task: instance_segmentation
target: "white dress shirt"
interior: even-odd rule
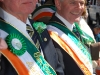
[[[66,25],[68,29],[72,31],[73,29],[74,24],[71,24],[61,16],[57,13],[55,13],[55,17],[56,16]]]

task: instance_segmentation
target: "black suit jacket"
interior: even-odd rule
[[[84,75],[83,73],[77,65],[74,60],[71,58],[71,56],[67,53],[55,41],[53,41],[55,47],[60,49],[60,52],[62,52],[60,53],[61,55],[60,57],[63,57],[63,61],[64,61],[64,63],[62,63],[62,60],[61,63],[62,63],[62,67],[63,67],[65,74],[65,75]],[[53,17],[50,19],[50,21],[55,21],[58,22],[64,25],[64,23],[59,18],[57,18],[54,13]],[[97,54],[99,53],[96,51]],[[94,52],[92,52],[93,54]],[[47,24],[48,25],[49,23]],[[92,50],[93,51],[93,50]],[[94,50],[95,51],[95,50]],[[62,54],[61,53],[62,53]],[[96,54],[95,54],[96,55]],[[62,56],[63,55],[63,56]]]
[[[54,69],[56,71],[57,75],[64,75],[63,69],[62,68],[59,62],[58,56],[55,48],[54,47],[54,46],[50,37],[47,30],[44,30],[42,34],[41,33],[41,38],[38,34],[37,31],[33,28],[35,31],[34,32],[34,36],[39,39],[40,44],[43,51],[44,57],[47,61]],[[1,60],[0,67],[1,65],[0,75],[18,75],[12,66],[4,56],[1,56]],[[47,38],[47,41],[44,40],[44,38]],[[34,22],[30,20],[31,24],[32,23]],[[35,40],[34,38],[33,40]],[[42,42],[41,40],[42,38]]]

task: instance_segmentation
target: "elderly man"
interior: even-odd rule
[[[55,10],[57,10],[55,14],[53,15],[48,24],[48,27],[47,28],[50,34],[50,35],[54,42],[54,44],[56,48],[60,48],[61,50],[61,52],[63,56],[59,56],[62,57],[63,57],[64,64],[62,63],[63,68],[66,75],[93,75],[93,73],[92,62],[90,53],[95,53],[96,56],[97,54],[97,58],[95,59],[98,59],[99,50],[91,50],[89,53],[88,47],[87,49],[86,45],[89,45],[95,42],[88,34],[82,31],[77,23],[74,23],[78,21],[79,21],[80,17],[82,14],[85,8],[86,2],[86,0],[55,0],[55,5],[57,9]],[[93,57],[92,59],[94,59]]]
[[[28,15],[34,10],[37,2],[37,0],[0,0],[0,38],[2,38],[0,42],[0,52],[1,53],[0,60],[0,75],[52,75],[64,75],[62,68],[60,65],[58,56],[52,42],[46,29],[46,25],[42,23],[40,23],[34,22],[28,19]],[[3,38],[6,42],[6,43],[2,40]],[[8,46],[8,49],[5,49],[6,47]],[[2,49],[4,49],[5,50],[1,50]],[[6,44],[7,42],[7,45]]]

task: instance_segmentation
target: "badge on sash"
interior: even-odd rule
[[[20,35],[16,34],[10,34],[6,37],[6,41],[11,52],[14,54],[19,56],[23,55],[26,51],[26,45],[25,41]]]

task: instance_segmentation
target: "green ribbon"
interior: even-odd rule
[[[41,40],[43,43],[43,41],[41,37],[41,33],[47,28],[46,24],[45,24],[42,22],[34,22],[32,26],[35,28],[35,31],[36,29],[39,34]]]
[[[35,22],[34,21],[33,26],[37,31],[40,35],[47,27],[46,24],[45,24],[42,22]]]

